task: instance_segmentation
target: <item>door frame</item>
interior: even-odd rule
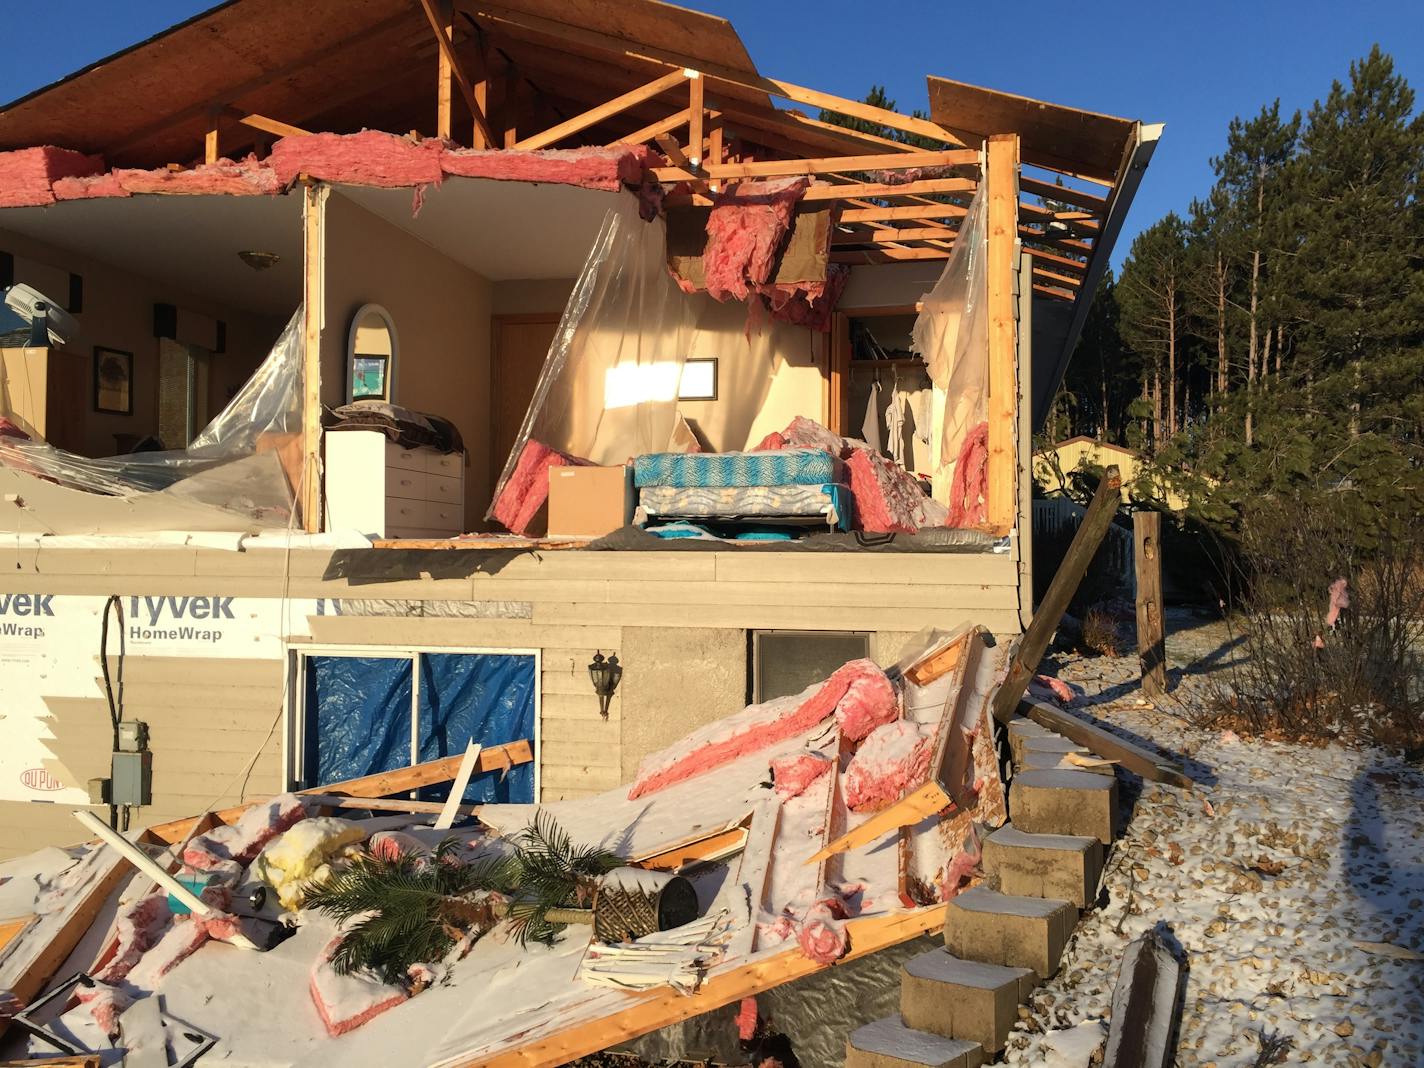
[[[533,658],[534,683],[533,732],[533,804],[539,803],[541,794],[542,730],[542,650],[533,648],[501,648],[454,646],[439,646],[409,649],[387,645],[327,644],[301,643],[288,646],[291,685],[287,711],[287,754],[285,774],[288,790],[304,788],[301,773],[305,771],[306,661],[310,656],[341,656],[357,658],[410,659],[412,663],[412,681],[410,739],[410,761],[413,765],[418,758],[420,682],[418,659],[422,654],[529,656]]]
[[[500,371],[501,367],[500,342],[502,327],[508,325],[559,324],[562,320],[563,312],[548,312],[497,314],[491,315],[490,362],[490,395],[492,404],[488,427],[488,440],[486,444],[486,451],[489,457],[491,496],[497,491],[499,478],[508,459],[508,455],[496,455],[494,441],[496,420],[494,416],[493,405],[501,390]]]

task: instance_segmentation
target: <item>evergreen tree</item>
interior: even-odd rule
[[[1183,323],[1186,289],[1186,226],[1176,213],[1170,213],[1137,236],[1125,261],[1118,292],[1123,340],[1144,359],[1141,372],[1142,393],[1151,403],[1152,432],[1150,438],[1154,450],[1178,430],[1178,374],[1185,338]]]

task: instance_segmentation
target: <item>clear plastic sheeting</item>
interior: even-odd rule
[[[564,312],[524,420],[493,496],[497,503],[527,443],[532,440],[563,453],[602,464],[623,464],[630,456],[667,450],[677,426],[678,387],[695,325],[695,305],[675,284],[667,267],[665,223],[660,219],[644,223],[630,197],[608,212]]]
[[[123,510],[123,534],[149,529],[223,529],[239,531],[288,527],[298,522],[296,492],[302,477],[300,444],[304,371],[303,310],[298,307],[266,358],[233,399],[184,450],[146,452],[105,458],[90,458],[57,449],[42,440],[0,435],[0,467],[63,489],[127,501],[140,506]],[[84,533],[84,496],[35,491],[23,521],[55,533]],[[96,499],[96,515],[104,508]]]
[[[913,331],[913,349],[925,359],[933,389],[934,419],[941,431],[931,442],[934,497],[946,500],[954,469],[967,435],[987,419],[988,338],[987,333],[987,212],[984,186],[982,182],[962,223],[950,257],[933,289],[924,298]]]

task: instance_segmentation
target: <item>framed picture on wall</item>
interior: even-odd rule
[[[93,407],[96,412],[127,415],[132,415],[133,387],[133,353],[99,346],[95,346],[93,366]]]

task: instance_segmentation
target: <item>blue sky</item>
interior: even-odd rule
[[[1222,149],[1227,121],[1280,97],[1286,109],[1306,108],[1378,41],[1419,93],[1424,93],[1424,5],[1416,0],[1134,0],[1100,0],[1072,9],[1044,2],[952,4],[944,0],[887,0],[872,5],[846,0],[685,0],[691,6],[732,19],[762,73],[845,96],[860,98],[873,82],[884,83],[902,111],[927,106],[924,75],[930,73],[1087,109],[1164,123],[1168,126],[1113,258],[1119,262],[1135,232],[1171,209],[1183,210],[1211,184],[1209,158]],[[43,35],[44,47],[13,47],[0,67],[0,100],[8,101],[210,6],[201,0],[47,0],[45,22],[65,27],[65,33]]]

